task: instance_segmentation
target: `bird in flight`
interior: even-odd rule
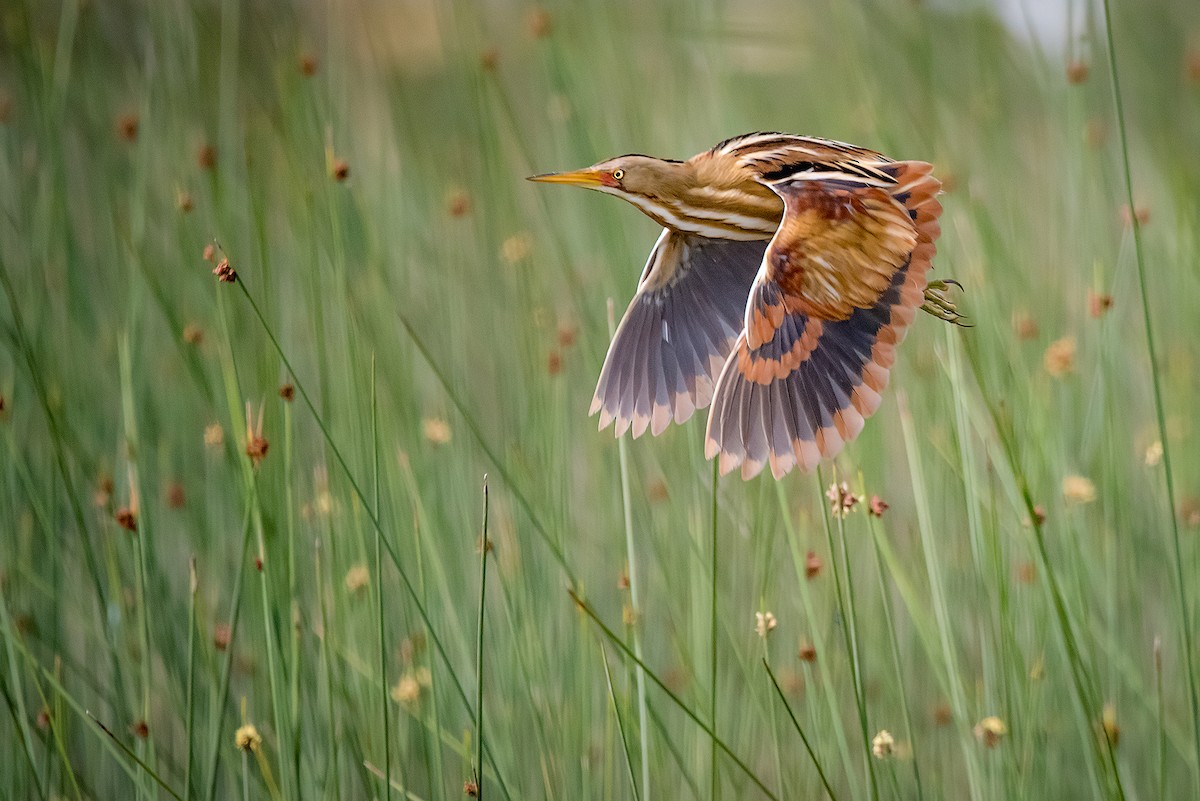
[[[796,468],[807,471],[841,451],[879,406],[899,344],[919,308],[953,324],[963,321],[946,292],[953,281],[926,282],[940,229],[940,184],[925,161],[895,161],[871,150],[832,140],[760,131],[728,139],[685,161],[626,154],[577,171],[532,176],[531,181],[582,186],[626,199],[663,227],[605,359],[591,409],[602,429],[613,423],[616,435],[660,434],[671,421],[681,423],[711,403],[704,450],[724,474],[740,466],[743,478],[752,478],[769,465],[776,479]]]

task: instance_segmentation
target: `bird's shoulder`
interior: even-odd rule
[[[752,132],[724,140],[709,150],[694,157],[694,161],[701,163],[709,162],[728,165],[728,169],[744,170],[761,177],[777,179],[797,171],[831,169],[841,171],[847,165],[867,165],[892,163],[891,159],[876,151],[837,140],[775,132]]]

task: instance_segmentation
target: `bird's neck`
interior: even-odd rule
[[[636,206],[665,227],[685,233],[712,238],[739,240],[758,240],[771,238],[784,211],[781,199],[767,187],[755,180],[751,172],[720,165],[689,161],[664,163],[664,181],[653,195],[627,198]]]

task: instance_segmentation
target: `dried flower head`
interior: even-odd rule
[[[550,350],[547,356],[547,370],[549,375],[554,376],[562,372],[562,356],[559,350]]]
[[[266,457],[270,443],[263,435],[264,414],[261,405],[256,426],[249,402],[246,403],[246,453],[251,462],[253,467],[257,468]]]
[[[816,661],[817,656],[815,646],[808,642],[804,642],[799,647],[797,657],[804,662],[812,663]]]
[[[281,385],[279,389],[279,396],[284,400],[288,402],[294,401],[295,393],[295,389],[294,385],[288,382]]]
[[[370,579],[370,572],[366,564],[359,563],[353,566],[347,571],[344,581],[347,592],[352,594],[360,591],[368,586]]]
[[[1039,526],[1045,523],[1047,516],[1044,506],[1041,504],[1035,504],[1033,508],[1033,518],[1035,523]]]
[[[933,707],[932,715],[935,725],[942,726],[949,725],[953,720],[953,713],[952,709],[948,703],[942,702]]]
[[[202,344],[204,337],[204,331],[202,327],[194,322],[188,322],[185,326],[182,332],[182,338],[185,343],[195,346]]]
[[[207,447],[215,449],[221,447],[224,443],[224,434],[223,427],[218,423],[214,422],[205,427],[203,437],[204,443]]]
[[[664,502],[668,500],[670,496],[668,485],[663,479],[659,478],[648,482],[646,488],[646,493],[648,501],[655,504]]]
[[[1135,218],[1139,226],[1146,226],[1150,221],[1150,211],[1148,206],[1144,205],[1137,205],[1131,213],[1128,203],[1121,208],[1121,220],[1123,225],[1127,228],[1132,227]]]
[[[1179,514],[1182,521],[1188,526],[1193,528],[1200,527],[1200,499],[1193,497],[1186,497],[1180,503]]]
[[[1110,744],[1115,747],[1119,744],[1120,736],[1121,731],[1117,721],[1117,716],[1114,703],[1110,701],[1106,703],[1103,709],[1101,719],[1101,729]]]
[[[212,242],[205,245],[203,252],[203,258],[205,261],[212,262],[215,260],[216,252],[216,247]]]
[[[316,74],[318,67],[318,59],[312,52],[305,52],[299,57],[298,64],[299,71],[306,77],[311,77]]]
[[[1007,726],[1000,718],[993,716],[987,716],[977,723],[973,730],[975,736],[986,748],[994,748],[1008,732]]]
[[[443,419],[435,417],[427,417],[422,422],[422,429],[424,437],[432,444],[437,445],[443,445],[450,442],[452,435],[451,429],[447,421]]]
[[[879,495],[872,495],[869,503],[868,510],[869,514],[880,519],[889,506]]]
[[[262,738],[255,726],[252,724],[245,724],[237,729],[235,733],[235,743],[237,748],[246,752],[257,752],[262,743]]]
[[[1023,311],[1018,311],[1013,313],[1012,323],[1014,334],[1019,340],[1026,341],[1034,339],[1039,335],[1039,327],[1036,319],[1027,312]]]
[[[406,705],[411,705],[416,703],[419,699],[421,692],[421,686],[415,674],[411,671],[404,674],[392,688],[390,694],[393,700],[398,703]]]
[[[183,508],[186,504],[186,494],[183,485],[178,481],[172,481],[167,487],[165,493],[165,498],[167,505],[171,508],[178,509]]]
[[[1017,581],[1023,584],[1030,585],[1034,583],[1037,575],[1036,566],[1032,561],[1025,560],[1017,564],[1015,573]]]
[[[226,651],[231,643],[232,634],[232,630],[230,625],[226,623],[221,623],[214,626],[213,639],[214,648],[219,651]]]
[[[865,500],[864,496],[855,494],[851,491],[847,482],[843,481],[839,484],[835,482],[827,489],[826,496],[830,500],[832,516],[845,518],[857,505]]]
[[[1062,482],[1062,492],[1065,500],[1072,504],[1085,504],[1093,502],[1096,498],[1096,490],[1092,480],[1080,475],[1066,475]]]
[[[479,786],[477,781],[473,779],[464,780],[464,786],[463,790],[465,795],[469,797],[479,797]]]
[[[525,232],[521,232],[508,237],[501,245],[501,257],[508,265],[513,265],[528,258],[532,254],[533,242],[531,235]]]
[[[499,50],[493,46],[482,51],[480,55],[480,66],[486,71],[493,71],[497,68],[499,60]]]
[[[447,196],[446,202],[447,210],[450,216],[456,218],[465,216],[471,211],[471,199],[469,194],[463,189],[459,188],[451,191]]]
[[[118,136],[125,141],[131,143],[137,141],[140,124],[138,114],[131,112],[127,112],[118,116],[115,123],[115,126]]]
[[[1111,308],[1113,304],[1113,296],[1109,294],[1098,293],[1091,289],[1088,295],[1089,313],[1094,318],[1099,318],[1105,315]]]
[[[217,264],[212,272],[221,282],[232,283],[237,281],[237,274],[227,258],[222,258]]]
[[[194,203],[191,193],[185,190],[179,190],[176,197],[177,208],[184,213],[189,213],[194,208]]]
[[[217,155],[216,147],[208,143],[203,143],[197,148],[196,155],[197,164],[202,170],[210,171],[214,169],[216,165]]]
[[[1155,467],[1160,463],[1163,455],[1163,446],[1161,440],[1156,440],[1146,447],[1144,458],[1144,462],[1147,467]]]
[[[758,635],[762,638],[766,638],[770,632],[774,630],[777,626],[777,621],[775,615],[769,611],[764,612],[755,612],[756,619],[755,630]]]
[[[1085,145],[1094,150],[1098,150],[1106,144],[1108,137],[1108,126],[1104,119],[1099,117],[1093,117],[1088,119],[1085,125],[1083,137]]]
[[[337,182],[344,182],[349,177],[350,169],[348,162],[344,158],[338,157],[333,160],[331,167],[331,174]]]
[[[1066,70],[1067,79],[1070,84],[1076,85],[1081,84],[1087,80],[1090,70],[1089,64],[1084,59],[1074,59],[1068,63]]]
[[[137,514],[130,506],[123,506],[114,513],[114,518],[118,525],[130,532],[137,533]]]
[[[894,755],[895,747],[895,740],[892,734],[888,730],[883,729],[876,734],[872,741],[872,753],[878,759],[886,759]]]
[[[43,706],[38,712],[36,719],[37,728],[44,731],[50,727],[52,720],[51,713],[48,707]]]
[[[805,577],[810,580],[815,578],[820,575],[823,567],[823,563],[821,559],[815,552],[811,550],[807,552],[805,563]]]
[[[131,734],[140,739],[147,739],[149,735],[149,727],[147,722],[143,719],[139,719],[130,725],[129,729]]]
[[[1072,372],[1074,368],[1077,349],[1075,339],[1069,335],[1051,343],[1047,348],[1044,354],[1044,367],[1048,374],[1056,378],[1060,378]]]
[[[529,32],[535,38],[539,39],[544,38],[550,34],[552,26],[552,21],[550,13],[543,8],[538,7],[531,10],[528,14],[526,20]]]

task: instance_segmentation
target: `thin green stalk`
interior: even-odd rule
[[[701,719],[699,715],[688,706],[652,671],[643,663],[614,631],[604,622],[590,605],[572,589],[567,588],[568,594],[579,608],[597,625],[608,639],[629,659],[644,670],[646,674],[686,716],[710,736],[718,749],[733,761],[737,766],[768,798],[778,801],[778,796],[772,792],[741,758],[717,735],[713,727]]]
[[[161,778],[149,765],[117,738],[115,734],[102,722],[89,712],[84,711],[86,715],[109,737],[128,758],[135,762],[139,769],[147,775],[164,790],[178,801],[183,801],[182,797]]]
[[[789,717],[817,771],[823,787],[831,800],[836,801],[836,795],[829,782],[822,765],[780,686],[768,662],[764,657],[763,665],[778,697],[787,712]]]
[[[838,535],[841,542],[841,567],[836,555],[830,504],[824,502],[824,488],[823,471],[818,469],[816,475],[819,504],[823,513],[823,525],[831,559],[837,606],[841,618],[844,646],[851,665],[851,674],[866,759],[866,767],[871,797],[877,801],[879,793],[874,767],[871,758],[871,740],[858,647],[857,627],[850,576],[849,559],[846,542],[843,518],[838,515]],[[838,484],[836,468],[834,474],[834,485]],[[845,574],[844,582],[842,576],[843,570]]]
[[[1103,4],[1110,77],[1116,113],[1126,199],[1133,238],[1143,322],[1146,339],[1157,426],[1162,449],[1161,457],[1167,497],[1167,512],[1171,525],[1176,587],[1193,730],[1193,742],[1196,759],[1195,786],[1200,789],[1200,694],[1197,684],[1190,606],[1184,572],[1183,557],[1172,466],[1172,448],[1168,434],[1164,402],[1152,321],[1140,224],[1135,211],[1126,119],[1119,77],[1113,31],[1110,0],[1104,0]]]
[[[476,797],[482,799],[484,795],[483,769],[484,731],[484,708],[483,704],[484,686],[484,644],[487,566],[490,543],[488,537],[489,505],[489,492],[486,474],[483,483],[483,507],[482,534],[480,544],[480,598],[478,612],[476,665],[477,686],[475,710],[476,738],[475,771]]]
[[[713,459],[711,490],[710,587],[710,628],[709,637],[710,651],[709,720],[711,725],[710,762],[710,799],[717,801],[719,794],[717,750],[719,741],[716,734],[717,722],[718,647],[717,589],[718,585],[718,517],[719,459]]]
[[[634,651],[639,659],[643,659],[640,617],[642,611],[633,525],[628,459],[628,440],[624,437],[617,439],[624,529],[626,546],[627,575],[633,614],[632,635]],[[650,734],[648,722],[645,677],[638,669],[635,673],[640,739],[641,779],[642,793],[646,799],[651,799],[649,746]],[[608,298],[608,324],[610,337],[615,334],[613,300]]]
[[[626,765],[631,791],[636,801],[641,801],[637,779],[634,769],[628,738],[613,684],[611,670],[607,656],[607,652],[601,643],[600,651],[602,656],[608,692],[616,719]]]
[[[198,587],[197,557],[193,554],[189,561],[189,601],[188,624],[186,707],[185,717],[186,743],[186,760],[184,790],[186,800],[191,801],[193,794],[192,785],[195,751],[195,678],[196,656],[196,602]]]
[[[380,704],[384,736],[384,779],[386,800],[390,801],[392,794],[391,767],[391,742],[387,656],[387,645],[385,633],[383,573],[382,566],[382,549],[379,530],[377,526],[374,533],[374,551],[377,610],[377,635],[380,677]],[[372,353],[371,366],[371,415],[373,471],[373,502],[375,510],[381,509],[380,476],[376,357]]]

